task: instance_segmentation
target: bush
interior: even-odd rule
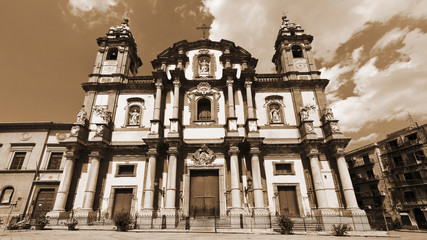
[[[294,223],[289,217],[281,215],[276,220],[281,230],[281,233],[284,234],[291,234],[294,226]]]
[[[333,234],[336,236],[344,236],[347,232],[352,230],[350,226],[346,224],[339,224],[337,225],[333,224],[332,227]]]
[[[117,213],[119,214],[115,214],[115,215],[113,218],[114,223],[117,228],[118,231],[126,231],[132,223],[133,221],[132,216],[128,213]]]

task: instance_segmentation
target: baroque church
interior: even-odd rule
[[[89,222],[112,219],[116,213],[127,212],[136,217],[140,226],[175,228],[186,219],[215,217],[246,228],[249,220],[268,229],[275,216],[284,215],[294,218],[316,216],[317,221],[324,223],[335,221],[352,223],[355,229],[369,229],[365,212],[358,207],[343,150],[351,139],[343,136],[326,99],[325,88],[330,80],[322,79],[316,67],[311,44],[314,37],[306,34],[301,26],[291,22],[284,16],[274,45],[275,51],[271,61],[275,64],[276,73],[256,73],[257,59],[243,48],[228,40],[214,41],[205,38],[194,42],[180,41],[167,48],[152,61],[153,73],[148,76],[136,75],[142,63],[138,55],[137,46],[126,19],[121,25],[111,27],[106,35],[97,39],[98,48],[94,67],[88,81],[82,84],[85,95],[82,108],[77,114],[77,120],[61,133],[56,133],[56,140],[47,147],[62,147],[63,155],[59,154],[58,172],[35,176],[35,188],[42,183],[52,189],[42,210],[36,210],[41,191],[32,190],[28,205],[24,214],[28,216],[43,213],[58,222],[70,213]],[[37,165],[40,173],[48,169],[51,154],[42,158],[46,163]],[[9,155],[9,167],[14,164],[16,154]]]

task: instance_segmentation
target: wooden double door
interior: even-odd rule
[[[120,189],[122,188],[116,188],[115,191],[114,200],[113,213],[112,217],[119,213],[130,213],[132,203],[133,193],[133,189],[131,188],[126,188]]]
[[[280,209],[280,213],[281,215],[285,215],[291,217],[296,217],[300,216],[300,212],[299,210],[297,197],[296,188],[295,186],[278,186],[278,193]]]
[[[191,170],[190,175],[190,216],[196,218],[203,218],[217,216],[219,215],[219,170]]]
[[[31,219],[37,219],[41,217],[46,215],[46,213],[52,210],[54,202],[55,194],[55,189],[40,189],[37,195]]]

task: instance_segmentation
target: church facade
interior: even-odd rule
[[[162,224],[171,229],[178,226],[182,220],[212,217],[229,218],[231,222],[242,224],[242,219],[281,215],[286,215],[294,218],[316,216],[325,224],[330,216],[340,216],[342,222],[352,222],[356,229],[368,229],[366,215],[358,206],[343,151],[350,140],[343,136],[326,99],[325,90],[329,80],[321,78],[314,61],[311,44],[313,37],[304,33],[302,27],[284,18],[274,46],[276,50],[272,60],[276,67],[276,73],[256,73],[257,60],[247,51],[229,40],[214,41],[203,39],[194,42],[180,41],[163,51],[151,62],[154,70],[150,76],[139,76],[136,71],[143,64],[138,56],[137,47],[127,22],[111,27],[106,35],[97,39],[98,47],[94,68],[87,82],[82,84],[85,94],[83,105],[69,133],[58,141],[65,148],[60,176],[51,183],[55,193],[47,215],[52,219],[59,219],[72,211],[74,216],[96,220],[113,218],[116,213],[127,212],[137,217],[140,226]],[[355,224],[351,216],[357,216],[360,221]]]

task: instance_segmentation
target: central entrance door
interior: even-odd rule
[[[296,187],[294,186],[278,186],[279,203],[280,207],[280,214],[282,215],[286,215],[290,217],[295,217],[300,215],[297,200]]]
[[[190,216],[195,217],[211,217],[219,214],[219,170],[191,170],[190,175]]]
[[[40,189],[40,191],[39,191],[36,199],[32,216],[33,219],[37,219],[41,217],[46,215],[46,213],[52,210],[54,197],[55,191],[55,189]]]
[[[113,213],[112,217],[113,217],[118,213],[130,213],[132,201],[133,189],[131,188],[125,188],[121,189],[119,188],[115,190]]]

